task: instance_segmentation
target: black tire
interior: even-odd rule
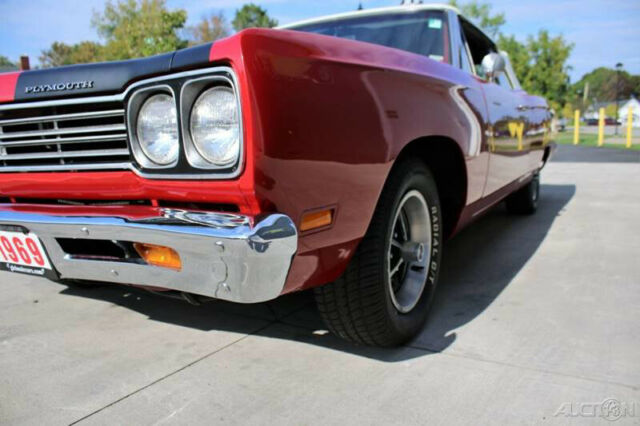
[[[530,215],[536,212],[538,205],[540,190],[539,173],[536,173],[530,182],[526,185],[507,197],[505,201],[508,213],[524,215]]]
[[[337,281],[315,289],[315,296],[319,311],[330,331],[345,339],[356,343],[378,346],[397,346],[413,338],[424,326],[437,284],[441,261],[442,245],[442,225],[441,208],[435,180],[427,167],[420,161],[411,159],[396,165],[386,182],[367,232],[357,249],[345,272]],[[413,284],[421,281],[424,287],[421,293],[415,292],[415,304],[407,313],[399,312],[396,291],[392,288],[394,281],[390,279],[394,275],[390,271],[392,238],[396,237],[399,204],[411,194],[416,194],[416,189],[426,203],[426,210],[430,216],[430,257],[424,257],[425,280],[414,280]],[[407,260],[404,275],[412,267]],[[405,281],[406,276],[399,278]]]

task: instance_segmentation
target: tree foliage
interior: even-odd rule
[[[203,17],[199,23],[189,28],[189,32],[191,36],[190,44],[195,45],[210,42],[229,36],[231,31],[224,13],[222,11],[212,14],[208,17]]]
[[[0,56],[0,69],[16,69],[17,65],[11,61],[8,57],[1,55]]]
[[[103,60],[103,46],[97,43],[89,41],[83,41],[76,44],[70,45],[60,42],[54,42],[49,49],[42,51],[39,58],[40,66],[44,68],[54,67],[82,63],[97,62]]]
[[[587,84],[589,85],[589,99],[596,102],[615,101],[617,96],[621,99],[628,99],[631,95],[640,96],[640,75],[632,75],[625,71],[618,72],[614,69],[603,67],[599,67],[584,75],[572,88],[577,92],[583,92]]]
[[[94,13],[92,24],[97,30],[99,35],[105,40],[104,51],[104,59],[109,60],[114,60],[148,56],[171,51],[186,47],[187,41],[179,37],[179,31],[183,28],[187,18],[187,12],[181,9],[170,11],[166,8],[166,0],[122,0],[115,3],[108,1],[102,13]]]
[[[569,77],[570,67],[566,64],[574,45],[569,43],[561,36],[552,37],[547,30],[540,30],[536,36],[529,35],[525,43],[521,43],[512,36],[500,36],[498,43],[500,48],[508,53],[511,62],[523,88],[530,93],[541,95],[549,101],[555,109],[560,109],[565,103],[570,90]]]
[[[500,29],[506,23],[504,13],[491,14],[491,5],[486,3],[481,3],[476,0],[472,0],[469,2],[463,4],[459,4],[457,0],[450,0],[449,4],[459,9],[464,16],[473,20],[489,35],[494,38],[500,33]]]
[[[245,4],[241,9],[236,11],[235,17],[232,22],[233,27],[237,32],[247,28],[259,27],[270,28],[274,27],[278,25],[278,21],[269,17],[265,9],[264,9],[259,6],[252,3]]]

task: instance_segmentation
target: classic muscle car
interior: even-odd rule
[[[407,341],[423,327],[437,285],[444,241],[502,199],[511,212],[529,214],[537,209],[540,171],[552,152],[548,128],[551,115],[545,100],[522,91],[507,58],[485,34],[450,6],[414,5],[354,12],[310,20],[275,29],[250,29],[212,43],[144,59],[0,74],[0,269],[68,282],[106,282],[133,285],[198,302],[209,297],[242,303],[264,302],[290,292],[313,288],[320,313],[333,333],[362,344],[389,346]]]

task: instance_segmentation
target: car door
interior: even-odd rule
[[[487,54],[498,52],[495,45],[484,33],[460,16],[460,25],[463,41],[468,53],[468,59],[472,65],[473,72],[481,83],[481,87],[484,95],[488,113],[486,132],[489,140],[489,160],[488,173],[483,196],[489,195],[517,179],[529,170],[529,148],[526,137],[527,125],[526,105],[522,93],[512,87],[509,79],[504,75],[499,75],[492,79],[486,77],[482,68],[482,61]]]
[[[488,195],[516,180],[529,171],[530,161],[529,155],[530,151],[530,140],[527,136],[529,123],[524,96],[520,93],[513,90],[498,79],[494,82],[487,82],[482,86],[485,94],[489,117],[490,150],[489,159],[489,170],[484,195]]]

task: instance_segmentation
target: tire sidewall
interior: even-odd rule
[[[400,335],[408,337],[415,335],[422,327],[426,321],[431,303],[433,299],[440,271],[442,248],[442,235],[443,231],[441,209],[437,189],[433,178],[428,170],[423,167],[411,167],[409,172],[400,183],[396,189],[390,206],[385,206],[386,220],[386,227],[384,235],[382,271],[383,281],[386,300],[386,310],[393,329]],[[389,277],[388,257],[391,235],[393,231],[395,214],[403,197],[411,190],[418,190],[425,198],[431,219],[431,257],[428,267],[427,282],[419,301],[409,313],[400,313],[393,304],[390,287],[388,283]]]
[[[539,174],[536,174],[533,178],[529,186],[530,188],[530,193],[529,193],[531,205],[531,209],[534,211],[537,209],[539,197],[540,197],[540,185]]]

